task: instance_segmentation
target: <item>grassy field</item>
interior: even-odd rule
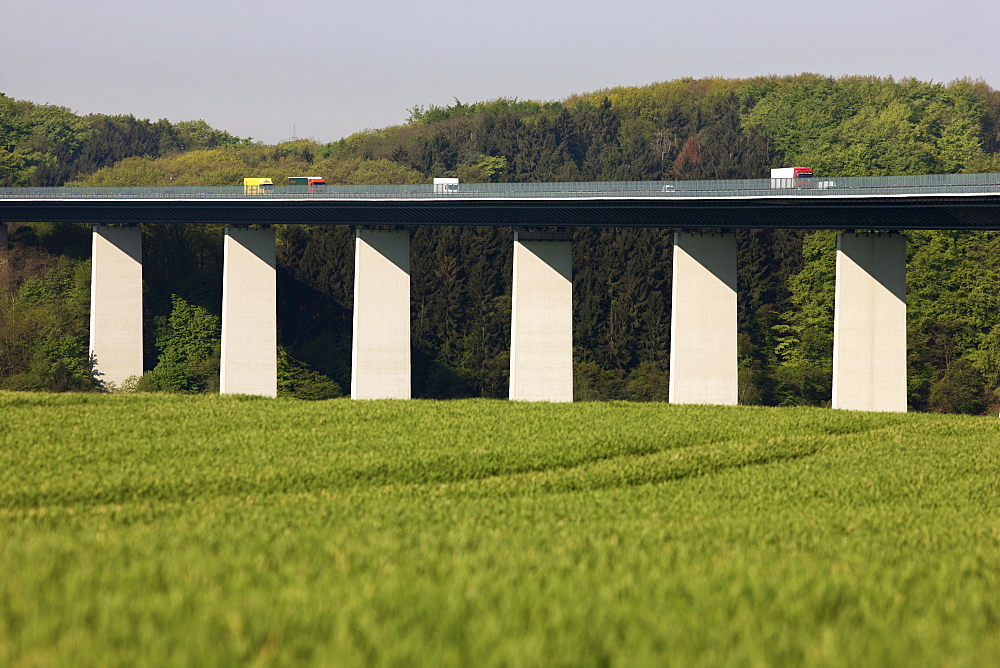
[[[625,403],[530,405],[479,400],[443,402],[305,402],[228,397],[44,395],[0,393],[0,666],[163,665],[1000,665],[1000,422],[995,418],[854,413],[815,409],[718,408]]]

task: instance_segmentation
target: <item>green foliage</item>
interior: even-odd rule
[[[351,382],[352,316],[350,305],[353,299],[354,267],[354,232],[348,226],[288,226],[279,229],[277,237],[278,283],[278,316],[280,341],[291,356],[333,380],[342,388],[348,388]]]
[[[427,106],[417,105],[407,110],[409,114],[406,124],[415,125],[429,125],[442,121],[455,118],[469,118],[484,113],[513,112],[522,116],[533,116],[544,110],[559,109],[558,103],[545,104],[530,100],[522,101],[515,99],[501,98],[491,101],[466,104],[455,98],[455,104],[443,107],[432,104]]]
[[[328,377],[312,369],[307,365],[291,357],[284,348],[279,346],[277,354],[277,389],[279,397],[291,397],[307,400],[319,400],[330,399],[343,396],[343,392],[338,384]]]
[[[626,400],[635,401],[646,401],[665,402],[669,400],[669,374],[659,363],[652,361],[643,361],[629,373],[625,381],[622,394]]]
[[[418,397],[478,396],[499,397],[507,395],[510,335],[510,268],[512,261],[513,234],[509,229],[469,227],[452,227],[442,229],[418,228],[411,235],[412,317],[412,342],[414,351],[413,392]]]
[[[775,374],[778,385],[777,394],[781,405],[805,403],[819,405],[829,401],[832,381],[833,324],[836,274],[836,232],[823,230],[811,233],[804,238],[802,248],[804,263],[803,269],[789,279],[788,286],[792,308],[782,316],[785,323],[776,325],[777,343],[775,350],[780,362]]]
[[[970,363],[962,359],[958,359],[941,373],[939,378],[930,388],[928,401],[930,409],[940,412],[955,413],[981,414],[987,406],[987,398],[985,381],[981,373]]]
[[[390,183],[397,184],[420,183],[426,182],[426,178],[416,171],[385,159],[372,160],[352,159],[317,159],[315,153],[316,146],[307,142],[297,142],[295,146],[281,145],[277,147],[246,146],[196,150],[157,158],[129,158],[72,181],[70,185],[92,187],[137,186],[192,186],[197,185],[230,186],[241,185],[245,176],[264,174],[282,184],[289,176],[317,173],[323,175],[328,183],[353,185]]]
[[[0,186],[57,186],[104,168],[109,168],[126,158],[137,157],[154,158],[164,154],[208,148],[248,146],[251,142],[211,128],[203,121],[191,121],[172,124],[165,120],[154,122],[129,115],[90,115],[82,118],[64,107],[37,104],[10,98],[0,92]],[[132,177],[120,179],[114,185],[159,185],[155,182]]]
[[[506,157],[500,156],[482,156],[474,165],[459,165],[456,171],[456,175],[462,183],[491,182],[498,182],[506,171],[508,166]]]
[[[162,121],[153,125],[147,120],[140,121],[132,116],[91,116],[84,119],[91,125],[87,140],[74,160],[57,179],[61,184],[70,173],[90,173],[127,158],[138,156],[156,156],[160,151],[164,135],[171,130],[168,122]]]
[[[996,418],[873,414],[809,409],[715,408],[653,404],[516,405],[503,402],[302,402],[234,397],[2,394],[0,517],[0,664],[133,665],[150,661],[172,665],[294,664],[298,665],[469,664],[554,665],[975,665],[1000,654],[1000,543],[996,533],[1000,444]]]
[[[186,121],[177,123],[172,126],[169,138],[165,143],[165,148],[172,150],[188,151],[229,146],[244,146],[252,143],[252,139],[242,139],[234,136],[224,131],[212,129],[204,120]]]
[[[88,352],[88,329],[90,261],[51,255],[40,249],[22,249],[11,251],[2,266],[0,276],[4,298],[0,304],[0,388],[21,390],[88,391],[95,389]]]
[[[994,288],[1000,281],[1000,269],[995,260],[1000,252],[1000,234],[992,232],[918,231],[909,233],[908,283],[909,293],[908,318],[911,335],[910,356],[911,402],[920,407],[927,405],[931,384],[960,360],[968,363],[985,384],[987,395],[995,396],[1000,387],[1000,337],[996,315],[1000,310],[1000,296]]]
[[[814,75],[802,75],[798,77],[768,80],[749,86],[758,101],[744,118],[748,125],[762,128],[773,137],[787,164],[806,164],[821,174],[849,176],[909,174],[954,173],[983,155],[980,121],[983,113],[982,92],[966,82],[957,82],[948,86],[907,79],[897,82],[890,78],[862,77],[827,78]]]
[[[426,178],[415,170],[383,158],[375,160],[346,160],[342,162],[333,162],[319,163],[318,168],[326,177],[328,183],[350,185],[385,184],[414,184],[426,182]]]
[[[0,187],[10,186],[54,185],[49,176],[60,171],[60,163],[71,160],[85,141],[88,129],[86,122],[66,108],[50,105],[38,105],[25,101],[14,100],[0,93]]]
[[[116,163],[112,166],[104,167],[85,177],[80,177],[72,181],[68,185],[75,186],[98,187],[139,187],[165,185],[169,183],[169,178],[162,170],[158,169],[157,163],[152,158],[132,157]]]
[[[221,331],[219,318],[202,307],[190,304],[179,296],[173,294],[171,314],[159,324],[155,346],[161,351],[157,366],[138,380],[137,389],[143,391],[194,393],[208,391],[218,391],[219,353]]]
[[[608,370],[603,368],[595,362],[585,362],[575,361],[573,369],[573,392],[575,401],[583,402],[604,401],[612,400],[620,396],[624,379],[622,370]]]

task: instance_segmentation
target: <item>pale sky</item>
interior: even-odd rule
[[[0,91],[15,98],[65,106],[78,113],[132,114],[142,119],[204,120],[214,127],[270,144],[296,136],[328,142],[361,130],[403,123],[412,107],[507,98],[550,100],[621,85],[641,85],[684,77],[780,75],[809,71],[826,75],[869,74],[945,82],[964,77],[979,78],[1000,89],[1000,0],[617,0],[455,0],[436,2],[421,0],[271,0],[6,0],[0,14]]]

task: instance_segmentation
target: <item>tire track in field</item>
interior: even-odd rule
[[[543,493],[562,493],[661,484],[731,471],[812,457],[843,440],[880,432],[886,428],[868,428],[821,435],[805,435],[774,438],[762,443],[744,443],[727,439],[640,454],[614,454],[570,466],[558,466],[461,481],[448,485],[456,492],[473,496],[506,495],[515,496]]]

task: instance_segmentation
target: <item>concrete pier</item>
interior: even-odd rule
[[[509,399],[524,401],[572,402],[573,398],[572,335],[572,233],[544,233],[516,232],[514,242]]]
[[[837,242],[832,401],[832,408],[903,413],[907,410],[906,359],[906,258],[905,237],[899,234],[879,233],[840,233]]]
[[[142,233],[139,227],[112,227],[97,225],[93,227],[90,332],[89,346],[96,377],[109,389],[119,388],[128,377],[143,375]]]
[[[710,234],[679,232],[674,237],[669,398],[670,403],[732,405],[738,402],[737,347],[736,239],[732,233]]]
[[[224,253],[220,390],[221,394],[246,394],[273,397],[277,394],[276,258],[274,229],[270,227],[256,229],[237,227],[227,227],[225,232]]]
[[[356,233],[351,395],[355,399],[409,399],[411,395],[410,303],[410,243],[408,230],[377,230],[358,228]]]

